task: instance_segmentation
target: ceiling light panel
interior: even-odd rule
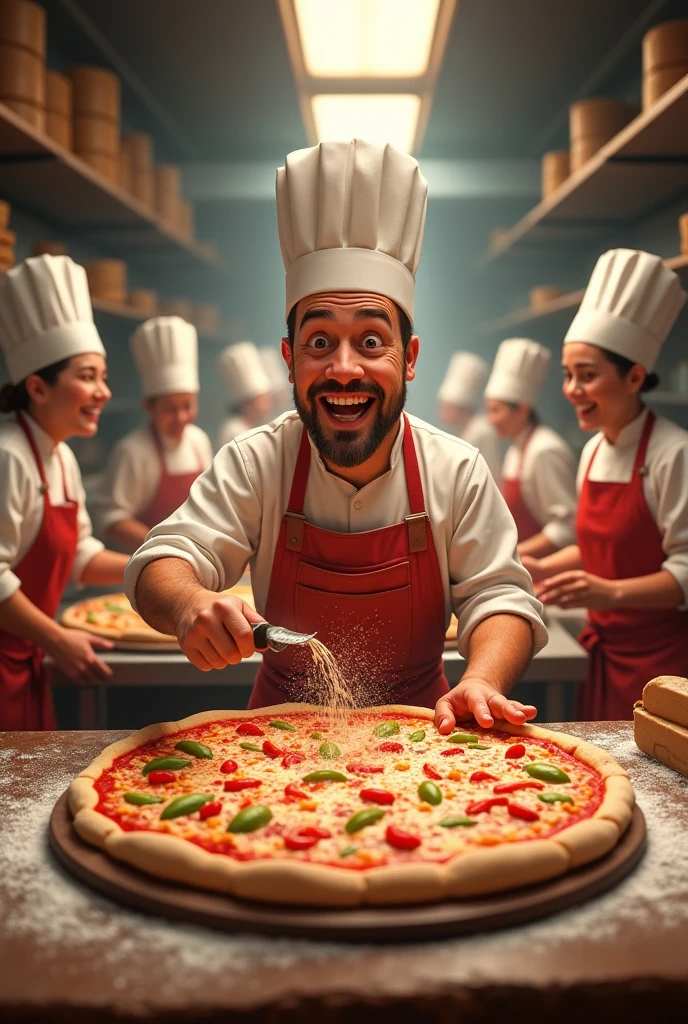
[[[441,0],[293,0],[306,73],[312,77],[343,78],[398,78],[423,76],[427,73]]]
[[[311,97],[312,112],[318,141],[346,141],[356,138],[378,143],[388,143],[405,152],[412,152],[417,127],[421,101],[418,95],[406,94],[321,94]]]

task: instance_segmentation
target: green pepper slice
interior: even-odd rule
[[[323,782],[328,781],[339,782],[343,782],[347,781],[347,776],[344,774],[335,770],[329,769],[321,769],[310,773],[302,778],[304,782]]]
[[[310,738],[318,740],[322,740],[323,739],[323,735],[321,732],[315,731],[310,734]]]
[[[213,759],[213,752],[209,747],[202,743],[191,740],[181,740],[175,744],[175,749],[183,752],[199,759]]]
[[[125,613],[131,611],[129,609],[106,600],[104,600],[103,603],[106,609],[112,612],[121,613]]]
[[[201,794],[186,794],[172,800],[164,809],[160,816],[161,820],[166,820],[182,816],[186,816],[191,814],[198,810],[207,803],[214,799],[213,795]]]
[[[325,759],[335,759],[341,756],[341,751],[337,744],[331,741],[324,741],[319,748],[319,755]]]
[[[466,827],[471,827],[477,825],[478,821],[465,816],[450,816],[439,822],[440,826],[445,828]]]
[[[342,850],[339,855],[340,858],[345,858],[350,856],[354,854],[358,851],[358,847],[354,846],[348,846]]]
[[[424,730],[418,730],[408,735],[409,741],[414,742],[419,742],[425,739],[426,734]]]
[[[400,728],[398,723],[394,721],[384,721],[374,728],[374,735],[379,738],[388,738],[400,732]]]
[[[447,742],[456,743],[478,743],[478,737],[472,734],[457,732],[447,737]]]
[[[151,772],[157,770],[179,770],[191,766],[192,762],[183,758],[172,756],[167,756],[154,759],[146,764],[142,769],[142,773],[145,777]]]
[[[477,743],[468,743],[467,745],[469,749],[486,750],[491,749],[491,745],[485,745],[475,742]]]
[[[384,816],[385,811],[378,809],[364,809],[351,816],[345,825],[345,831],[350,834],[356,833],[362,829],[373,824]]]
[[[429,780],[427,780],[420,783],[418,787],[418,794],[421,800],[433,806],[439,805],[442,801],[442,793],[437,784]]]
[[[570,796],[558,793],[545,793],[543,794],[538,794],[538,799],[544,803],[552,805],[559,803],[568,803],[573,804],[574,802]]]
[[[556,766],[548,763],[534,762],[523,767],[526,773],[533,778],[548,783],[553,783],[566,784],[571,782],[570,777],[562,770]]]
[[[272,727],[277,728],[283,731],[290,731],[297,732],[296,728],[293,724],[285,722],[281,720],[274,720],[267,723]]]
[[[138,806],[143,806],[151,804],[163,803],[163,797],[155,795],[141,793],[135,791],[125,792],[123,798],[127,803]]]
[[[226,830],[233,833],[242,833],[251,832],[263,827],[269,823],[273,816],[271,811],[267,806],[261,805],[252,805],[238,812],[230,822]]]
[[[247,741],[239,743],[240,748],[250,751],[255,752],[261,752],[261,748],[255,744]]]
[[[86,615],[86,622],[93,625],[97,624],[97,617],[95,613],[89,610]]]

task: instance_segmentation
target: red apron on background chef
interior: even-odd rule
[[[512,443],[505,456],[502,471],[502,492],[517,525],[520,556],[544,556],[573,543],[576,502],[575,477],[575,457],[568,444],[554,431],[541,423],[534,409],[535,403],[548,374],[551,358],[548,350],[531,339],[507,339],[500,344],[485,392],[485,400],[489,419],[500,437],[510,439]]]
[[[67,582],[101,585],[121,584],[126,557],[102,550],[104,546],[92,536],[78,464],[64,441],[73,436],[90,437],[97,433],[99,414],[111,396],[106,382],[105,351],[94,324],[85,271],[66,257],[43,256],[26,260],[0,277],[0,340],[12,383],[2,390],[0,407],[15,416],[0,425],[0,644],[0,730],[49,729],[55,725],[49,681],[42,661],[46,649],[69,677],[91,682],[108,677],[110,670],[93,652],[113,646],[75,630],[63,629],[53,620]]]
[[[581,429],[596,432],[583,451],[578,475],[580,494],[577,521],[577,545],[533,566],[545,603],[588,608],[588,624],[580,638],[590,655],[588,677],[580,692],[577,717],[583,720],[628,720],[646,682],[657,675],[688,675],[688,431],[644,408],[641,396],[659,383],[652,367],[686,299],[676,274],[656,256],[637,250],[612,250],[599,257],[579,311],[567,333],[563,347],[564,394],[575,407]]]
[[[199,377],[197,332],[194,326],[177,316],[152,318],[139,326],[130,340],[131,351],[142,382],[144,408],[148,416],[148,423],[127,435],[115,446],[108,462],[105,480],[98,502],[97,525],[101,534],[123,550],[133,553],[145,538],[149,529],[165,519],[187,499],[192,482],[213,462],[210,439],[194,422],[198,412]]]
[[[497,483],[501,480],[502,457],[499,439],[496,432],[485,416],[477,411],[482,405],[484,388],[489,374],[489,365],[478,356],[469,352],[456,352],[452,356],[438,393],[438,411],[440,422],[443,427],[479,449]]]
[[[297,409],[224,445],[209,470],[193,486],[188,503],[149,535],[127,572],[127,590],[148,622],[167,623],[191,661],[203,668],[218,668],[254,652],[251,624],[262,619],[237,598],[216,593],[238,581],[248,561],[257,609],[279,625],[316,633],[337,657],[367,703],[395,701],[436,707],[438,724],[445,733],[459,716],[475,714],[482,725],[501,717],[520,724],[536,713],[505,695],[546,635],[515,552],[516,530],[486,464],[470,446],[403,412],[407,380],[413,380],[419,345],[411,324],[415,284],[425,218],[427,186],[415,159],[392,148],[358,141],[325,144],[290,154],[277,176],[278,223],[286,273],[288,335],[281,346],[294,386]],[[318,697],[318,690],[302,686],[308,666],[293,664],[288,652],[265,654],[250,704]],[[443,670],[444,633],[452,610],[459,616],[459,647],[469,660],[463,682],[450,694]]]
[[[217,367],[226,384],[230,398],[230,407],[229,414],[218,431],[217,444],[218,449],[232,440],[237,436],[269,420],[273,404],[272,385],[266,369],[264,361],[255,345],[249,341],[243,341],[231,345],[224,349],[217,361]]]

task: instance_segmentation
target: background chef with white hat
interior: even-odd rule
[[[475,715],[482,726],[501,718],[523,724],[536,710],[505,696],[546,637],[528,575],[516,559],[516,529],[483,459],[472,446],[402,412],[407,382],[413,379],[420,344],[412,326],[414,292],[425,218],[427,186],[415,159],[390,147],[356,141],[326,143],[290,154],[277,176],[278,223],[286,272],[287,337],[281,343],[294,387],[297,410],[226,445],[193,487],[186,505],[152,532],[127,569],[127,591],[149,623],[177,635],[187,658],[205,670],[231,664],[254,652],[251,624],[262,619],[237,598],[216,593],[238,581],[248,560],[257,607],[272,622],[319,633],[368,701],[390,700],[433,707],[442,733],[452,728],[456,717]],[[307,694],[293,683],[293,655],[265,653],[250,704],[262,706]],[[452,609],[459,615],[458,645],[469,661],[462,682],[450,693],[443,669],[444,634]]]
[[[271,404],[270,417],[274,418],[292,407],[292,397],[287,368],[280,351],[276,346],[260,346],[258,351],[271,386]]]
[[[482,406],[484,389],[489,373],[489,366],[481,357],[469,352],[463,351],[453,353],[438,394],[438,416],[443,427],[479,449],[496,481],[500,480],[502,457],[497,433],[484,414],[477,412]]]
[[[130,339],[130,346],[142,383],[144,408],[149,422],[121,439],[112,451],[98,505],[97,523],[100,533],[122,550],[131,553],[139,547],[151,527],[165,519],[186,500],[192,481],[212,463],[211,439],[194,422],[198,412],[198,345],[196,328],[178,316],[152,318],[139,326]]]
[[[111,671],[93,651],[112,648],[112,643],[57,624],[54,617],[67,582],[104,586],[121,584],[127,557],[106,550],[92,535],[78,463],[65,441],[71,437],[92,437],[97,433],[100,414],[111,395],[108,387],[104,347],[94,324],[85,270],[67,257],[45,255],[27,260],[0,276],[0,340],[11,382],[0,394],[0,411],[14,415],[0,424],[0,699],[0,730],[47,729],[56,727],[50,687],[43,665],[44,652],[48,652],[66,676],[89,683],[110,677]]]
[[[256,346],[251,341],[242,341],[226,347],[217,359],[218,368],[226,383],[230,397],[229,415],[218,431],[216,445],[218,449],[232,440],[237,436],[267,421],[270,417],[272,406],[272,385],[263,361]]]
[[[590,653],[588,678],[580,694],[577,719],[631,719],[633,706],[648,679],[661,675],[687,675],[688,659],[688,431],[646,409],[641,397],[659,383],[653,369],[659,351],[687,298],[676,275],[658,257],[642,251],[619,249],[606,252],[598,260],[579,310],[566,335],[563,348],[564,396],[574,405],[580,428],[596,434],[583,449],[578,474],[577,544],[540,561],[527,560],[545,604],[588,608],[588,625],[579,639]]]
[[[573,543],[576,506],[575,473],[576,460],[571,448],[555,431],[541,423],[535,409],[535,403],[547,376],[551,358],[548,350],[533,340],[517,338],[501,342],[485,391],[485,402],[489,419],[500,437],[512,440],[502,466],[502,492],[517,525],[519,554],[541,557]]]

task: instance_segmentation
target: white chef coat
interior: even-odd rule
[[[575,478],[576,470],[576,458],[570,446],[555,432],[547,426],[540,424],[535,429],[523,454],[524,445],[532,428],[528,427],[516,437],[506,453],[502,469],[503,480],[519,478],[522,495],[527,508],[538,522],[542,523],[542,532],[558,550],[575,542],[575,520],[577,501]]]
[[[116,444],[110,456],[101,492],[95,502],[97,528],[103,534],[116,522],[127,519],[136,519],[147,509],[157,490],[161,477],[160,461],[151,426],[146,424],[127,435]],[[185,427],[180,443],[175,443],[164,437],[160,438],[166,471],[171,474],[187,473],[199,468],[204,471],[211,465],[213,453],[210,440],[206,433],[193,423]]]
[[[494,428],[485,415],[477,414],[472,416],[461,433],[462,439],[477,448],[485,460],[495,481],[499,482],[501,474],[502,459],[499,438]]]
[[[228,416],[223,422],[217,434],[216,441],[216,450],[218,450],[238,436],[250,430],[251,426],[242,416]]]
[[[36,540],[43,518],[44,500],[40,491],[41,481],[34,457],[26,437],[14,418],[0,422],[0,602],[7,600],[22,584],[12,570],[23,558]],[[25,412],[24,417],[43,462],[50,502],[55,506],[63,506],[67,503],[60,459],[64,468],[64,479],[69,499],[78,502],[78,543],[70,582],[78,585],[82,572],[90,560],[105,546],[92,535],[91,521],[85,507],[85,495],[78,463],[72,450],[64,443],[56,445],[49,435]]]
[[[138,576],[149,560],[172,555],[182,557],[195,566],[205,587],[216,592],[235,584],[249,561],[256,605],[261,614],[265,610],[278,535],[290,492],[303,427],[297,413],[292,411],[226,445],[215,457],[211,469],[193,483],[188,501],[153,530],[131,560],[124,576],[127,592],[133,604]],[[542,606],[533,596],[532,581],[516,557],[516,527],[482,457],[475,448],[414,417],[410,417],[423,486],[444,588],[446,622],[452,609],[459,619],[459,649],[465,656],[471,631],[481,620],[495,613],[514,613],[530,621],[537,651],[548,641],[541,617]],[[392,450],[389,471],[360,489],[328,471],[313,443],[304,510],[307,521],[322,528],[343,533],[365,532],[401,522],[410,513],[402,449],[403,424]]]
[[[650,438],[645,462],[649,473],[643,477],[643,489],[648,508],[662,535],[662,546],[667,558],[661,565],[675,577],[684,594],[684,605],[688,605],[688,431],[660,415],[656,420]],[[599,444],[589,475],[591,481],[627,483],[631,481],[634,459],[648,413],[646,409],[634,420],[622,429],[616,442],[612,445],[600,432],[591,438],[584,447],[579,464],[577,482],[579,493],[593,455]]]

